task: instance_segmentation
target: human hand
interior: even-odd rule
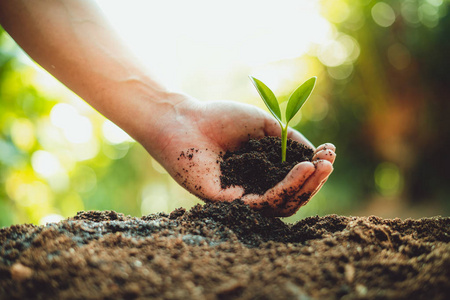
[[[183,96],[184,100],[179,102],[172,111],[166,114],[159,125],[160,131],[157,136],[150,139],[144,138],[140,141],[152,155],[156,159],[162,164],[173,178],[190,192],[207,201],[225,201],[230,202],[239,198],[252,208],[270,216],[285,217],[292,215],[314,195],[318,192],[333,170],[332,165],[335,159],[335,147],[331,144],[324,144],[315,149],[315,154],[312,162],[302,162],[296,165],[282,181],[262,195],[250,194],[244,195],[244,189],[239,186],[222,189],[220,179],[221,174],[220,165],[220,156],[228,150],[234,150],[250,138],[261,138],[265,136],[280,136],[281,130],[279,124],[265,111],[250,105],[228,101],[200,102]],[[314,149],[310,142],[297,131],[290,129],[287,136]]]

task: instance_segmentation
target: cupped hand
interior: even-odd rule
[[[312,197],[316,194],[328,178],[333,169],[332,165],[336,157],[335,148],[332,144],[325,144],[316,148],[312,162],[302,162],[296,165],[282,181],[262,195],[252,194],[244,194],[244,189],[238,186],[222,188],[220,179],[221,173],[220,167],[221,157],[227,150],[234,150],[250,138],[261,138],[265,136],[280,136],[281,132],[279,124],[265,111],[250,105],[229,101],[200,102],[187,97],[161,118],[159,135],[152,138],[152,142],[140,141],[153,157],[159,161],[176,181],[189,191],[205,201],[225,201],[230,202],[236,199],[241,199],[252,208],[270,216],[285,217],[292,215]],[[313,145],[297,131],[289,128],[288,137],[314,149]]]

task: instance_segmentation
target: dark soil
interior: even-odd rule
[[[297,164],[304,161],[312,161],[313,150],[295,141],[288,139],[287,148],[286,161],[281,164],[281,139],[278,137],[265,137],[259,140],[251,139],[239,149],[235,151],[227,151],[223,157],[221,164],[221,172],[222,170],[221,182],[222,188],[226,188],[230,186],[242,186],[245,190],[244,194],[263,194],[269,189],[285,178],[289,171]]]
[[[74,217],[58,223],[45,226],[23,225],[0,229],[0,299],[129,299],[133,298],[178,299],[425,299],[447,299],[450,294],[450,218],[438,217],[417,220],[383,219],[376,217],[348,217],[332,215],[324,217],[309,217],[295,224],[285,224],[280,219],[264,217],[238,200],[232,203],[198,205],[188,211],[178,209],[169,214],[154,214],[138,218],[126,217],[111,211],[99,212],[81,212]]]

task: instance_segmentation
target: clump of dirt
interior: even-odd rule
[[[450,292],[450,217],[436,217],[417,220],[383,219],[376,217],[349,217],[332,215],[323,217],[310,217],[293,224],[286,224],[278,219],[262,216],[238,200],[231,203],[223,203],[198,205],[188,211],[182,208],[167,214],[163,213],[134,218],[110,211],[79,212],[75,217],[45,226],[21,225],[0,229],[0,299],[113,299],[136,298],[181,299],[322,299],[353,298],[374,299],[447,299]]]
[[[261,139],[251,139],[236,151],[227,151],[224,155],[221,164],[221,185],[223,189],[232,186],[242,186],[244,189],[244,194],[263,194],[283,179],[296,164],[305,161],[311,161],[314,153],[313,150],[295,141],[288,139],[287,148],[286,161],[281,163],[281,139],[278,137],[265,137]]]

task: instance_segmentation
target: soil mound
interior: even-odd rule
[[[313,156],[313,150],[295,141],[288,138],[286,152],[286,161],[281,163],[281,139],[278,137],[265,137],[261,139],[251,139],[239,149],[235,151],[227,151],[222,158],[221,167],[222,174],[221,179],[222,188],[226,188],[230,186],[242,186],[244,189],[244,194],[262,194],[282,180],[295,165],[303,161],[311,161]]]
[[[286,224],[275,218],[264,217],[237,200],[231,203],[197,205],[189,211],[181,208],[167,214],[161,213],[135,218],[111,211],[81,212],[69,219],[44,226],[20,225],[0,229],[0,299],[119,299],[138,298],[177,299],[321,299],[325,298],[406,299],[446,299],[450,293],[450,218],[438,217],[417,220],[383,219],[376,217],[349,217],[332,215],[324,217],[309,217],[295,224]]]

